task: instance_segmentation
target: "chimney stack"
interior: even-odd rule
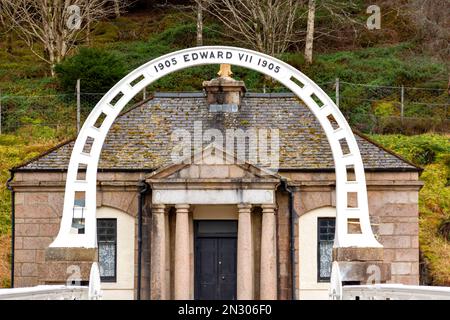
[[[207,101],[210,106],[210,111],[227,111],[227,110],[236,112],[246,91],[245,83],[243,81],[239,81],[232,78],[231,66],[228,64],[221,64],[218,74],[220,76],[209,81],[204,81],[203,86],[207,94]]]

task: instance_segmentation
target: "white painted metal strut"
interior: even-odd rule
[[[301,72],[280,60],[258,52],[242,48],[219,46],[209,47],[197,47],[174,52],[155,59],[134,70],[121,80],[99,101],[86,120],[76,140],[69,163],[66,184],[63,213],[59,232],[51,247],[96,247],[96,193],[97,169],[102,147],[107,134],[114,121],[126,104],[137,94],[147,86],[164,76],[176,71],[195,66],[213,64],[231,64],[255,70],[271,77],[283,84],[300,98],[317,118],[324,130],[332,151],[336,175],[336,207],[337,213],[335,247],[382,247],[375,238],[370,225],[364,168],[356,140],[348,123],[336,105],[319,86]],[[85,193],[85,234],[70,233],[76,191]],[[347,223],[350,218],[360,220],[361,234],[348,234]],[[347,192],[357,193],[358,208],[347,208]],[[76,183],[79,164],[87,165],[85,183]],[[347,165],[354,168],[355,182],[348,182]],[[344,154],[342,144],[348,145],[349,154]],[[92,143],[90,150],[86,150],[86,140]],[[338,128],[334,128],[330,120],[331,115]],[[102,123],[97,122],[101,116],[105,117]]]

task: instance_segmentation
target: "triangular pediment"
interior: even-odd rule
[[[198,179],[215,179],[246,180],[253,181],[261,179],[266,181],[275,179],[279,180],[280,176],[267,169],[258,167],[227,152],[213,144],[212,144],[191,156],[180,159],[172,164],[162,168],[152,173],[148,178],[153,181],[158,180],[166,180],[164,181],[185,179],[189,180]]]

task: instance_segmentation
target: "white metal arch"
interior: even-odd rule
[[[356,140],[348,123],[336,105],[321,88],[305,75],[291,66],[273,57],[254,51],[242,48],[219,46],[204,46],[177,51],[157,58],[137,68],[121,80],[102,98],[91,112],[80,131],[75,143],[70,160],[67,175],[63,213],[59,232],[51,247],[82,247],[91,248],[96,247],[96,200],[97,168],[102,147],[106,136],[113,122],[127,103],[145,87],[167,74],[190,67],[208,64],[230,64],[252,69],[272,77],[287,87],[303,101],[317,118],[324,130],[332,151],[335,166],[336,180],[336,207],[337,213],[336,226],[335,247],[382,247],[375,238],[371,228],[369,217],[366,184],[363,164]],[[71,233],[72,217],[85,217],[85,234]],[[361,233],[349,234],[347,225],[349,219],[359,220]],[[350,208],[347,203],[348,193],[357,193],[358,208]],[[85,195],[85,204],[79,204],[83,209],[74,206],[75,192],[80,192]],[[77,175],[80,165],[87,166],[85,180],[77,180]],[[351,166],[354,170],[354,179],[350,177],[347,170]],[[99,119],[103,119],[99,126]]]

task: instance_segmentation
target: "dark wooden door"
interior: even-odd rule
[[[204,300],[232,300],[236,299],[236,278],[237,256],[237,223],[234,221],[219,221],[205,220],[196,222],[195,253],[195,299]]]

